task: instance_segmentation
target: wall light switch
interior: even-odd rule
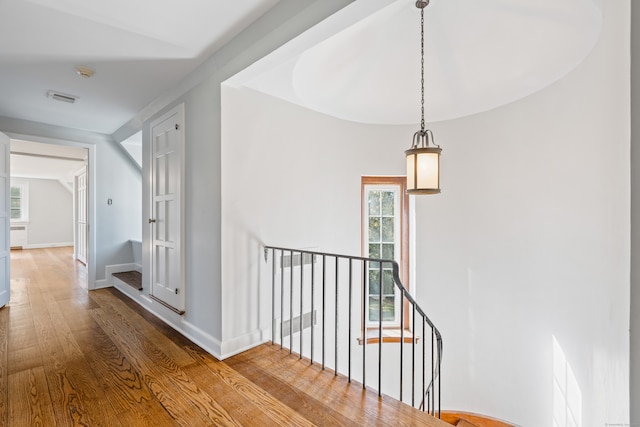
[[[110,197],[107,202],[108,205],[112,205],[112,200]]]

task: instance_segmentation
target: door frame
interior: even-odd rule
[[[79,258],[78,250],[79,244],[78,226],[80,209],[85,209],[85,227],[88,229],[88,210],[88,167],[85,165],[74,174],[73,191],[73,205],[74,249],[74,260],[80,261],[86,265],[87,261],[88,244],[87,241],[88,233],[85,231],[84,261]],[[84,206],[79,206],[78,187],[78,178],[83,175],[85,176],[85,189]]]
[[[96,169],[96,144],[71,141],[62,139],[38,136],[5,131],[0,128],[0,131],[6,134],[12,140],[21,140],[40,143],[84,148],[88,150],[87,165],[87,181],[88,189],[87,205],[88,237],[88,242],[87,247],[88,251],[87,262],[87,286],[88,290],[96,289],[96,226],[96,199],[95,195]]]
[[[3,264],[3,272],[0,276],[0,308],[9,304],[10,300],[10,220],[11,216],[10,197],[10,148],[11,138],[7,135],[3,133],[1,136],[0,148],[3,152],[0,161],[4,163],[0,168],[4,182],[2,186],[5,194],[4,207],[0,213],[3,217],[5,222],[2,226],[3,230],[4,241],[0,242],[0,253],[1,259],[0,263]]]
[[[180,103],[159,116],[150,123],[147,136],[148,144],[148,152],[143,154],[143,159],[148,159],[147,173],[148,178],[143,185],[143,196],[148,202],[148,211],[142,215],[145,219],[143,228],[148,234],[143,233],[143,243],[147,237],[148,244],[143,244],[143,264],[148,266],[148,281],[149,296],[155,301],[172,311],[180,315],[184,314],[186,307],[186,261],[184,240],[185,236],[185,202],[186,190],[185,167],[185,147],[186,143],[185,134],[185,103]],[[179,213],[178,236],[176,247],[179,252],[179,288],[178,307],[170,305],[153,294],[156,272],[155,268],[154,231],[155,224],[151,222],[156,216],[154,203],[155,189],[153,135],[154,128],[173,116],[176,116],[176,121],[180,126],[179,130],[181,141],[179,167],[180,181],[178,187]],[[148,249],[147,264],[145,260],[145,245]]]

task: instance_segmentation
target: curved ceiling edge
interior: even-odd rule
[[[598,40],[602,24],[602,0],[486,0],[432,0],[425,12],[426,117],[429,122],[452,119],[485,111],[510,103],[536,92],[565,76],[586,58]],[[418,11],[411,0],[399,0],[306,50],[294,61],[258,81],[254,88],[324,114],[351,121],[380,124],[413,124],[419,121],[420,24]],[[276,83],[276,79],[287,79],[286,83]],[[277,90],[267,88],[271,82]]]

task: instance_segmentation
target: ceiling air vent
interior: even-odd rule
[[[55,100],[74,104],[79,98],[75,96],[58,92],[52,91],[48,91],[47,94],[48,97]]]

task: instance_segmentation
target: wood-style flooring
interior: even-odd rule
[[[451,426],[388,398],[379,399],[376,394],[308,363],[274,346],[264,345],[224,361],[219,361],[151,315],[114,289],[86,291],[86,267],[73,261],[70,247],[11,252],[11,303],[0,310],[0,426],[109,426],[124,427],[147,426],[323,426],[404,425]]]

